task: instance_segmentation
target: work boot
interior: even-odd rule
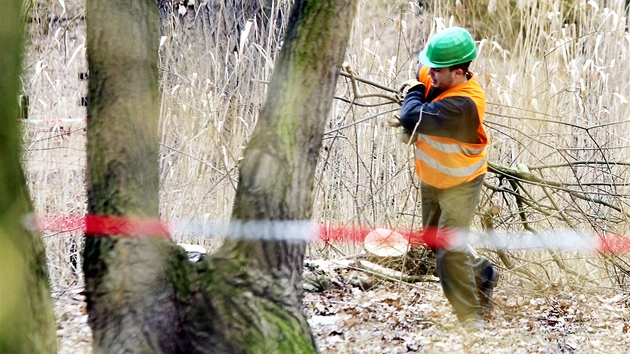
[[[483,314],[485,315],[489,314],[492,310],[494,306],[493,295],[493,290],[496,286],[498,282],[499,277],[499,273],[493,266],[487,270],[490,273],[488,278],[483,281],[478,290],[479,296],[479,302],[482,309]]]
[[[467,318],[461,322],[462,326],[466,331],[470,333],[475,332],[482,330],[486,328],[486,324],[484,320],[478,317],[474,316]]]

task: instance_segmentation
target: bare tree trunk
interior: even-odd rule
[[[240,168],[240,177],[232,218],[238,220],[310,220],[312,213],[313,179],[325,125],[331,105],[339,67],[348,40],[355,9],[354,2],[350,0],[325,2],[309,1],[297,2],[291,16],[283,48],[276,66],[266,102]],[[285,242],[261,242],[241,241],[227,243],[219,253],[229,258],[247,260],[248,273],[255,279],[263,278],[265,273],[271,275],[270,282],[261,283],[254,281],[255,290],[261,294],[270,294],[281,308],[292,313],[305,330],[309,329],[299,309],[301,304],[301,273],[305,244]]]
[[[24,228],[23,222],[26,216],[33,210],[20,161],[21,157],[21,131],[18,125],[18,96],[20,88],[19,76],[21,72],[23,43],[22,38],[23,28],[22,17],[20,13],[22,2],[18,0],[4,2],[0,22],[0,43],[3,43],[3,53],[0,57],[0,117],[0,167],[0,266],[0,353],[56,353],[55,323],[51,304],[44,244],[38,235]]]
[[[157,9],[153,0],[87,0],[87,35],[89,78],[89,98],[87,134],[88,194],[88,212],[92,214],[117,215],[152,218],[158,218],[158,116],[159,112],[157,58],[158,32]],[[84,253],[84,265],[89,321],[93,331],[95,353],[108,352],[115,353],[174,352],[177,345],[176,337],[177,319],[170,282],[167,275],[174,251],[169,241],[157,239],[117,239],[87,235]]]
[[[199,264],[190,263],[179,249],[168,240],[101,237],[87,234],[84,262],[89,318],[93,331],[95,352],[234,353],[299,353],[316,352],[314,340],[301,309],[301,273],[305,244],[282,241],[228,241],[218,253]],[[353,0],[320,1],[304,0],[295,4],[286,38],[269,91],[269,96],[240,169],[241,177],[232,216],[239,221],[275,221],[308,220],[311,216],[314,172],[326,121],[331,105],[339,68],[348,39],[355,8]],[[90,73],[88,119],[88,207],[89,213],[156,218],[158,213],[157,58],[157,14],[151,0],[137,1],[132,4],[122,0],[87,0],[88,58]]]

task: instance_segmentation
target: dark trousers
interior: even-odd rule
[[[480,317],[483,309],[480,304],[480,292],[489,281],[494,271],[490,262],[484,258],[476,259],[465,245],[461,247],[447,250],[442,248],[434,249],[436,257],[436,269],[444,294],[452,306],[460,321],[473,317]],[[484,174],[469,182],[446,189],[439,189],[423,183],[421,187],[421,201],[423,226],[426,233],[425,237],[446,237],[449,233],[457,232],[459,236],[465,235],[472,222],[482,186]]]

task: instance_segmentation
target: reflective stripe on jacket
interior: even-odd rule
[[[440,189],[449,188],[470,181],[487,172],[486,149],[488,139],[482,125],[485,109],[485,96],[473,73],[466,82],[443,92],[433,99],[429,98],[431,91],[431,83],[427,67],[422,67],[418,74],[418,80],[424,83],[426,88],[424,95],[425,102],[420,109],[419,124],[417,130],[419,134],[416,145],[415,162],[416,173],[423,182]],[[461,117],[451,117],[458,114],[457,109],[452,109],[455,105],[462,107]],[[447,113],[439,110],[444,107],[450,109]],[[447,105],[449,99],[453,105]],[[473,112],[462,111],[466,109]]]

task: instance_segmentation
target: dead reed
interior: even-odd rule
[[[630,89],[626,75],[629,43],[626,2],[613,0],[604,7],[593,1],[475,1],[464,8],[459,1],[411,2],[393,1],[361,1],[345,60],[356,75],[394,89],[416,73],[416,55],[430,35],[444,26],[467,25],[479,41],[480,57],[473,65],[488,96],[486,128],[491,136],[490,160],[503,167],[525,166],[540,179],[562,183],[562,189],[495,172],[489,174],[477,224],[481,229],[484,212],[494,205],[501,211],[492,217],[494,227],[514,231],[575,227],[592,232],[611,231],[627,233],[627,178],[628,143],[626,136]],[[281,39],[288,4],[275,0],[271,29],[254,20],[246,22],[231,50],[222,52],[212,46],[218,37],[204,38],[177,16],[166,18],[160,51],[161,89],[161,214],[164,219],[185,218],[228,221],[236,184],[238,163],[263,103]],[[81,74],[87,71],[82,0],[48,1],[31,0],[28,10],[31,19],[24,75],[24,94],[29,97],[28,117],[39,124],[24,124],[25,166],[37,213],[85,213],[84,107],[79,106],[87,88]],[[315,191],[314,220],[329,224],[419,228],[418,184],[412,170],[413,149],[399,144],[393,130],[383,124],[385,116],[395,113],[398,106],[380,95],[392,93],[360,82],[354,87],[349,79],[341,76],[321,153]],[[602,258],[572,253],[555,254],[543,252],[507,255],[517,265],[545,282],[591,280],[598,286],[625,284],[624,257]],[[80,253],[79,233],[45,234],[53,286],[77,284],[81,274],[71,266]],[[362,251],[361,244],[341,243],[332,245],[316,244],[309,251],[312,256],[345,257]],[[216,243],[197,234],[177,239],[213,248]],[[522,273],[507,272],[513,282],[532,281]],[[50,124],[41,121],[63,118],[79,119],[75,122]],[[489,250],[486,254],[500,264],[499,256]]]

